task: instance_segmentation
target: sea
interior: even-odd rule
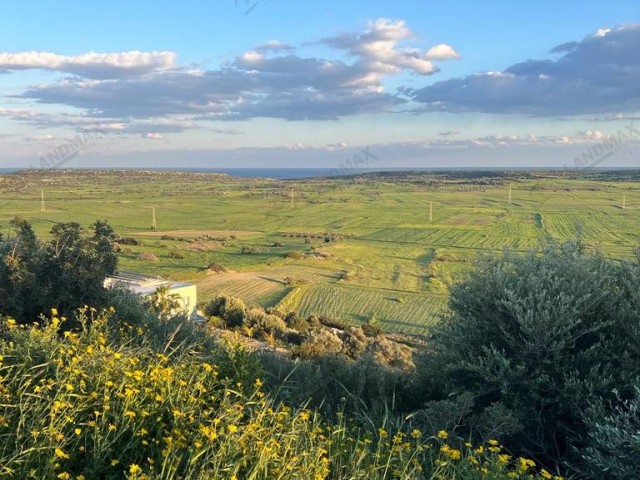
[[[534,170],[541,171],[566,170],[566,168],[556,167],[399,167],[359,168],[342,169],[336,168],[217,168],[157,168],[141,167],[119,168],[105,168],[97,167],[89,170],[94,170],[98,169],[160,171],[166,172],[173,171],[195,173],[220,173],[235,177],[246,178],[296,179],[320,177],[329,177],[341,175],[353,175],[376,172],[431,172],[454,171],[529,171]],[[0,174],[13,173],[24,169],[18,168],[0,168]],[[632,170],[634,167],[622,168],[609,167],[611,168],[595,168],[592,170]]]

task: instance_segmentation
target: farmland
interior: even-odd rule
[[[126,171],[36,171],[0,176],[0,229],[7,236],[10,219],[17,215],[29,219],[39,235],[46,235],[54,222],[77,221],[86,227],[97,219],[107,219],[121,237],[126,238],[118,255],[121,269],[153,274],[197,283],[201,302],[223,292],[263,306],[284,305],[305,315],[327,315],[355,325],[374,318],[385,331],[422,333],[446,306],[447,285],[467,270],[479,253],[507,248],[524,252],[554,238],[561,241],[581,235],[587,245],[612,258],[632,258],[640,239],[640,172],[553,172],[411,173],[287,181],[262,179],[241,179],[211,174]],[[154,211],[158,228],[151,229]]]

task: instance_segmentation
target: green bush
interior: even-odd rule
[[[245,304],[240,299],[232,297],[226,295],[222,295],[213,299],[206,304],[204,308],[204,312],[207,317],[216,316],[222,317],[225,321],[226,325],[231,328],[239,327],[243,325],[246,308]]]
[[[254,334],[260,337],[264,337],[272,335],[278,338],[282,337],[287,329],[287,326],[284,320],[275,315],[266,313],[262,308],[254,307],[245,312],[244,324],[254,330]]]
[[[616,406],[609,410],[601,404],[592,406],[585,416],[588,432],[588,440],[586,448],[582,450],[581,455],[585,464],[585,469],[592,477],[604,480],[631,479],[640,479],[640,390],[636,389],[636,398],[626,401],[618,401]]]
[[[576,452],[589,443],[589,429],[580,413],[589,405],[617,401],[612,391],[617,390],[623,401],[633,395],[635,383],[640,374],[640,268],[634,264],[610,261],[598,254],[587,254],[579,241],[561,245],[550,244],[541,252],[517,255],[508,252],[501,256],[485,256],[478,261],[476,268],[452,288],[448,314],[433,333],[427,354],[420,365],[420,384],[422,398],[431,400],[446,399],[450,401],[461,395],[471,394],[474,405],[465,421],[500,404],[508,428],[496,433],[508,438],[511,447],[551,462],[565,462],[578,470],[582,460]],[[515,424],[522,426],[519,434],[512,431]]]

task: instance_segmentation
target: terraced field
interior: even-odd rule
[[[257,179],[238,179],[220,175],[162,172],[128,172],[39,171],[0,177],[0,232],[10,235],[9,220],[18,214],[29,219],[39,235],[46,235],[54,222],[76,221],[87,227],[97,219],[107,219],[120,236],[130,239],[119,251],[120,268],[197,283],[201,302],[225,292],[249,302],[271,307],[282,302],[301,313],[332,316],[352,324],[367,321],[373,314],[388,331],[424,333],[445,306],[448,285],[470,268],[479,253],[505,249],[526,251],[550,240],[568,240],[580,235],[588,245],[613,258],[633,258],[633,248],[640,244],[640,172],[496,173],[412,173],[344,178],[285,181]],[[152,210],[156,213],[157,230],[151,230]],[[45,191],[46,211],[41,211],[41,193]],[[211,265],[220,265],[225,271],[214,274]],[[155,255],[156,261],[145,260],[143,253]],[[293,205],[290,198],[291,188],[296,189]]]
[[[297,308],[298,312],[305,316],[313,314],[336,318],[346,323],[358,325],[368,322],[373,316],[384,330],[415,334],[421,334],[431,321],[435,320],[445,306],[446,296],[442,295],[438,296],[432,295],[427,298],[422,294],[400,293],[394,291],[333,284],[333,285],[320,284],[312,287],[304,292]]]

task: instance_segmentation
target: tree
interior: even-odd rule
[[[17,319],[33,316],[34,309],[38,304],[38,277],[41,271],[41,266],[44,252],[30,224],[22,218],[15,217],[10,223],[16,235],[7,239],[0,238],[0,255],[2,259],[0,266],[0,305],[2,309],[1,313],[9,315]]]
[[[157,288],[149,297],[148,303],[151,311],[159,315],[160,319],[168,318],[177,312],[182,306],[179,295],[174,293],[170,293],[170,288],[168,285],[164,285]]]
[[[39,315],[55,308],[63,315],[68,315],[73,309],[88,304],[98,307],[106,303],[107,293],[103,285],[105,277],[114,273],[117,266],[117,258],[112,248],[113,230],[105,221],[99,221],[92,225],[93,234],[88,236],[80,225],[74,222],[55,224],[51,230],[51,238],[46,244],[38,240],[31,226],[26,220],[15,218],[11,223],[15,233],[10,239],[0,239],[0,303],[1,313],[10,315],[22,322],[35,321]]]

